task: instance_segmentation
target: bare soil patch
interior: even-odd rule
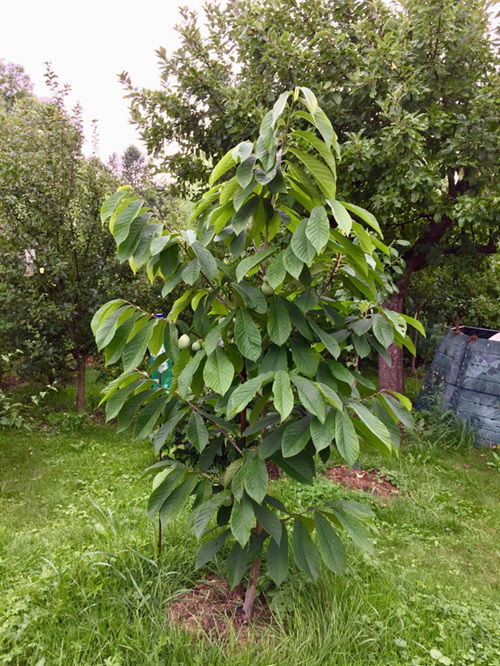
[[[337,467],[328,467],[325,471],[324,476],[333,481],[345,487],[355,490],[360,490],[379,497],[389,498],[398,495],[400,491],[396,486],[386,479],[383,478],[377,471],[371,470],[357,470],[353,469],[349,470],[346,465]]]
[[[193,633],[202,633],[219,638],[225,638],[234,630],[242,641],[246,640],[251,629],[270,624],[272,617],[271,612],[265,601],[261,598],[256,598],[253,617],[250,624],[246,622],[242,614],[242,598],[238,588],[232,590],[223,579],[215,576],[208,576],[206,580],[201,581],[191,590],[171,604],[168,610],[167,615],[171,624]]]

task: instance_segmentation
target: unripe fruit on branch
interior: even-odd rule
[[[270,296],[274,294],[274,290],[271,286],[266,280],[262,285],[261,288],[261,292],[266,296]]]
[[[201,345],[199,341],[196,341],[192,343],[191,347],[192,351],[196,352],[200,350],[201,350]]]
[[[187,334],[183,334],[178,340],[178,345],[180,349],[186,349],[190,344],[190,339],[188,335]]]

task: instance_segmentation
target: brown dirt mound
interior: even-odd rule
[[[323,475],[341,485],[350,489],[359,490],[381,497],[392,497],[399,494],[399,489],[394,485],[375,471],[371,470],[357,470],[353,469],[349,470],[346,465],[338,467],[328,467]]]
[[[208,576],[206,580],[200,582],[191,590],[170,605],[167,615],[171,624],[193,633],[204,633],[210,636],[227,637],[232,630],[236,631],[241,640],[246,640],[250,627],[241,615],[242,599],[237,587],[232,591],[223,579],[213,576]],[[268,625],[271,620],[271,612],[264,600],[257,598],[255,603],[254,614],[251,623],[252,628],[261,625]]]

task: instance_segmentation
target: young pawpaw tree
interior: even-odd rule
[[[290,557],[309,578],[317,579],[321,564],[341,575],[346,560],[342,532],[363,548],[370,548],[371,511],[360,503],[336,501],[300,513],[273,497],[268,480],[268,461],[272,461],[285,475],[305,484],[312,484],[319,459],[326,462],[334,448],[351,467],[365,448],[390,456],[397,450],[400,436],[399,421],[409,427],[411,403],[402,395],[376,391],[347,360],[383,352],[394,342],[412,348],[406,325],[419,323],[381,307],[392,285],[386,267],[392,252],[383,242],[376,218],[364,209],[336,199],[336,164],[341,154],[334,129],[309,88],[299,88],[283,94],[263,119],[257,140],[240,143],[220,160],[210,176],[209,188],[193,211],[193,230],[178,232],[156,217],[130,188],[121,188],[104,203],[101,213],[116,241],[118,256],[136,271],[144,267],[151,281],[162,280],[164,298],[179,284],[185,289],[163,319],[123,300],[109,301],[95,314],[92,325],[98,347],[105,350],[106,363],[122,362],[124,372],[105,389],[107,419],[117,419],[120,430],[133,424],[136,438],[151,437],[156,452],[164,458],[152,467],[157,473],[147,511],[167,525],[188,505],[194,534],[202,542],[196,565],[205,566],[223,548],[230,586],[235,586],[248,574],[243,615],[251,618],[260,566],[264,561],[269,576],[278,586],[287,578]],[[169,389],[151,376],[167,358],[173,362],[173,380]],[[153,365],[143,361],[148,352],[156,357]]]

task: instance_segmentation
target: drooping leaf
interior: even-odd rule
[[[229,533],[229,530],[224,530],[223,532],[212,539],[203,544],[196,557],[196,568],[200,568],[213,559],[217,553],[223,547]]]
[[[391,325],[383,315],[378,313],[373,316],[372,323],[373,332],[376,338],[380,343],[383,347],[387,349],[394,340],[394,331]]]
[[[348,404],[356,413],[360,419],[372,433],[390,449],[392,448],[392,441],[386,426],[367,408],[363,405],[352,401]]]
[[[273,392],[273,401],[275,406],[281,417],[281,421],[284,421],[290,414],[293,408],[294,402],[293,392],[291,388],[289,374],[284,370],[278,370],[276,373],[272,388]]]
[[[317,579],[320,565],[320,557],[318,549],[303,522],[298,518],[294,520],[293,541],[293,547],[295,560],[300,569],[310,578],[314,581]]]
[[[322,424],[325,420],[325,404],[322,396],[318,388],[309,380],[299,375],[292,376],[292,380],[296,387],[298,392],[298,396],[300,401],[307,411],[314,415],[319,419]]]
[[[335,438],[336,431],[335,430],[335,418],[336,420],[335,410],[330,409],[327,414],[323,425],[317,418],[313,418],[310,424],[310,431],[312,440],[317,452],[318,452],[330,446]]]
[[[172,492],[182,480],[184,477],[185,472],[181,470],[172,469],[163,481],[157,486],[148,499],[147,511],[150,518],[154,516],[158,512],[165,501]]]
[[[180,374],[177,381],[178,392],[183,398],[187,397],[193,378],[198,368],[205,357],[205,350],[199,350],[184,368]]]
[[[188,498],[195,489],[200,481],[199,477],[193,474],[191,474],[180,483],[171,493],[160,508],[160,520],[163,527],[175,520],[183,508]]]
[[[286,530],[277,515],[264,504],[254,504],[254,511],[258,522],[262,527],[266,533],[270,535],[277,544],[280,545],[282,536]]]
[[[235,414],[240,413],[255,396],[264,381],[270,378],[270,373],[260,375],[245,382],[237,387],[230,396],[227,405],[226,413],[229,419],[233,418]]]
[[[281,447],[284,458],[289,458],[294,456],[301,452],[305,447],[310,438],[309,426],[311,421],[310,415],[293,422],[284,429],[281,441]]]
[[[270,263],[267,269],[266,275],[269,283],[273,289],[275,289],[282,284],[285,278],[286,274],[286,270],[283,261],[283,253],[279,253]]]
[[[234,328],[235,340],[237,346],[242,355],[252,361],[256,361],[259,357],[262,351],[261,346],[262,342],[259,330],[248,311],[243,309],[239,309],[236,315]]]
[[[245,463],[244,476],[244,486],[248,495],[260,505],[268,491],[268,481],[269,481],[267,469],[265,462],[258,456],[256,452],[252,452],[248,457]]]
[[[344,574],[346,558],[344,545],[336,532],[333,528],[329,520],[316,510],[314,517],[316,532],[318,539],[318,544],[321,557],[325,565],[335,574],[340,576]]]
[[[239,263],[236,269],[236,276],[237,282],[240,282],[247,273],[256,266],[263,262],[264,260],[275,252],[276,252],[276,248],[270,247],[269,248],[259,251],[244,259]]]
[[[243,547],[246,545],[250,537],[251,531],[255,523],[255,517],[251,502],[245,494],[240,501],[235,501],[233,504],[231,513],[230,524],[231,532],[238,543]]]
[[[248,547],[242,548],[239,543],[235,543],[232,548],[226,560],[226,568],[228,575],[228,581],[232,589],[241,581],[245,572],[248,560],[249,551]]]
[[[270,299],[268,313],[267,326],[267,330],[270,338],[276,345],[280,346],[284,344],[288,339],[292,330],[292,326],[288,312],[280,297],[275,296]]]
[[[320,253],[328,242],[330,234],[330,228],[328,218],[325,210],[323,206],[312,209],[306,228],[306,237],[315,249],[318,254]]]
[[[195,448],[200,453],[208,443],[209,435],[203,419],[198,412],[192,411],[188,420],[186,431],[186,435],[188,440]]]
[[[359,456],[359,440],[351,420],[345,412],[340,412],[336,414],[335,425],[335,443],[338,451],[350,468],[356,462]]]
[[[315,247],[308,239],[306,232],[308,220],[304,219],[300,223],[295,230],[292,236],[291,243],[291,248],[298,259],[309,267],[315,258],[317,253]]]
[[[197,539],[200,539],[204,532],[210,520],[214,513],[230,496],[229,490],[223,490],[223,491],[215,494],[206,501],[199,505],[193,513],[193,522],[194,532]]]
[[[272,537],[270,540],[267,552],[267,569],[270,577],[276,585],[280,585],[286,578],[288,573],[289,556],[288,553],[288,536],[286,531],[284,528],[279,545]]]
[[[332,198],[328,200],[328,204],[329,204],[332,210],[334,216],[339,228],[341,229],[344,234],[350,234],[352,227],[352,219],[349,214],[345,207],[339,202]]]
[[[217,393],[224,396],[231,385],[234,375],[234,366],[225,354],[221,348],[217,348],[207,358],[203,371],[203,378],[207,386]]]
[[[291,341],[290,346],[293,360],[299,372],[309,377],[313,377],[317,372],[319,361],[319,355],[309,346],[303,343]]]

